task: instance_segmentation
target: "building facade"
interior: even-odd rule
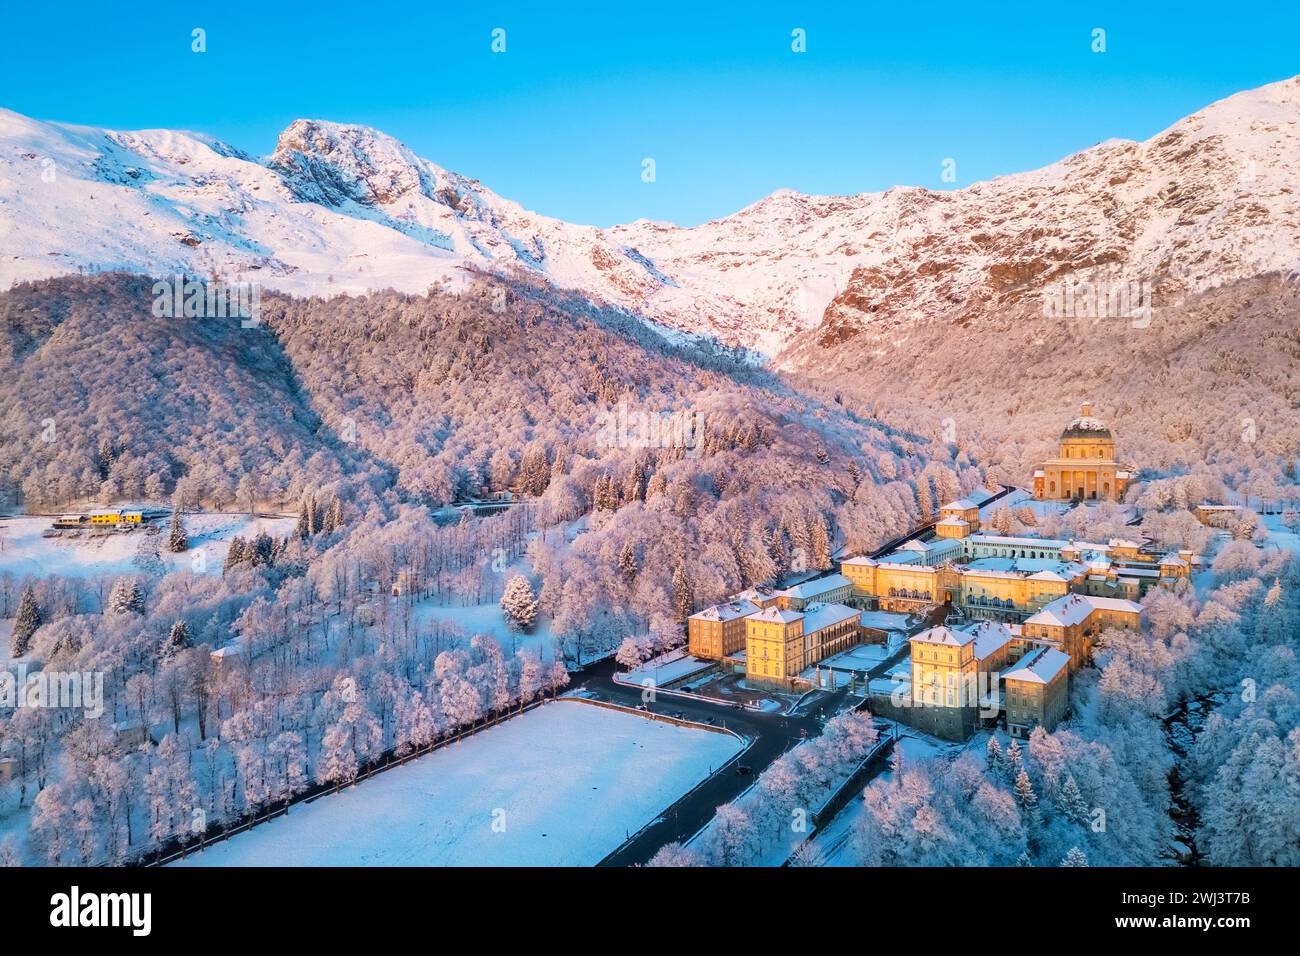
[[[1013,737],[1027,738],[1037,725],[1051,732],[1065,715],[1068,707],[1068,689],[1070,660],[1065,653],[1053,648],[1044,646],[1035,648],[1023,657],[1018,666],[1003,676],[1006,731]]]
[[[1048,605],[1023,623],[1023,637],[1027,640],[1054,645],[1068,656],[1070,668],[1073,672],[1091,659],[1097,637],[1108,627],[1118,627],[1139,630],[1141,625],[1142,606],[1132,601],[1079,594],[1071,594]]]
[[[754,680],[787,683],[811,666],[858,643],[860,636],[859,610],[840,604],[809,604],[801,611],[771,607],[746,617],[746,677]]]
[[[762,609],[749,600],[740,599],[710,607],[688,616],[688,650],[692,656],[703,659],[717,660],[735,653],[745,648],[747,629],[745,618],[758,612]]]

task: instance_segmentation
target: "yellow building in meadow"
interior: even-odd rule
[[[1066,501],[1075,500],[1121,500],[1131,478],[1131,471],[1117,462],[1115,441],[1109,429],[1093,415],[1091,402],[1081,404],[1080,415],[1070,422],[1060,437],[1057,456],[1046,461],[1034,473],[1034,496],[1040,500]]]

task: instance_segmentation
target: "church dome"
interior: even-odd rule
[[[1111,433],[1105,424],[1091,414],[1091,405],[1088,401],[1081,404],[1080,415],[1071,421],[1061,435],[1061,440],[1076,439],[1112,439]]]

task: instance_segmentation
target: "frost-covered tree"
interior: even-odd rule
[[[1060,865],[1063,867],[1089,867],[1089,862],[1086,853],[1078,847],[1074,846],[1067,852]]]
[[[16,658],[24,656],[29,649],[32,637],[42,624],[42,614],[31,585],[29,583],[23,590],[13,627],[11,638],[11,657]]]
[[[531,627],[536,621],[539,603],[528,580],[521,575],[514,575],[508,582],[500,602],[508,626],[515,631],[522,631]]]
[[[174,508],[171,516],[167,546],[169,551],[176,553],[185,552],[188,548],[188,538],[181,513],[179,508]]]
[[[627,636],[621,643],[616,654],[616,662],[630,672],[645,659],[645,644],[635,636]]]
[[[108,604],[109,610],[115,614],[143,614],[145,607],[143,592],[135,578],[121,577],[116,580],[111,591]]]
[[[184,620],[177,620],[172,625],[167,637],[160,648],[159,655],[160,659],[167,660],[171,658],[181,651],[185,650],[193,646],[188,627]]]

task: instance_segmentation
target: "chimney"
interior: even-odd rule
[[[1088,401],[1083,401],[1080,407],[1080,411],[1081,417],[1092,417],[1092,404]]]

